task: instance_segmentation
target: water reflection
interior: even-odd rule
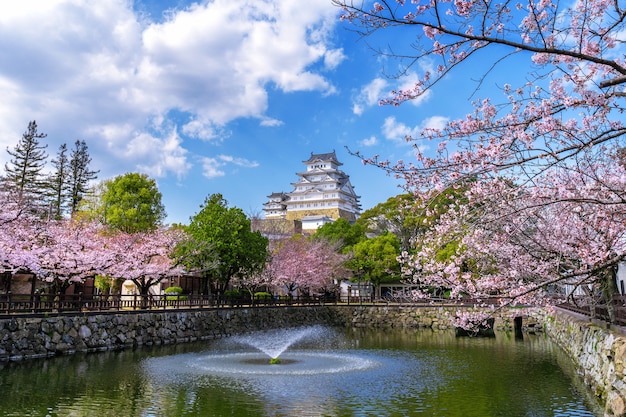
[[[322,358],[320,366],[337,354],[368,365],[337,373],[244,373],[236,375],[202,371],[197,362],[218,359],[217,355],[250,355],[250,349],[230,343],[226,340],[130,351],[78,355],[19,363],[0,363],[0,386],[4,399],[0,404],[0,416],[127,416],[131,417],[234,416],[517,416],[594,416],[573,382],[574,375],[569,362],[558,349],[542,336],[525,336],[523,341],[516,340],[513,334],[497,334],[495,339],[456,338],[453,332],[346,330],[314,343],[310,340],[285,352],[295,357],[315,354]]]

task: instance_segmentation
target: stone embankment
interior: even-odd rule
[[[297,307],[217,309],[186,311],[96,314],[83,315],[0,319],[0,360],[16,360],[77,352],[89,352],[132,347],[179,343],[216,338],[249,331],[314,324],[325,324],[335,326],[362,327],[416,328],[451,329],[450,317],[455,314],[458,308],[444,307],[355,306],[318,306],[314,307]],[[495,327],[500,330],[513,328],[512,316],[501,316],[496,319]],[[535,317],[520,309],[515,315],[524,315],[530,329],[542,327]]]
[[[342,326],[353,327],[378,328],[428,328],[438,330],[453,329],[452,320],[460,308],[456,306],[393,306],[364,306],[334,307],[333,317],[336,323]],[[543,332],[543,314],[540,309],[530,308],[516,308],[498,311],[494,315],[495,321],[493,329],[511,331],[515,328],[515,317],[521,318],[521,331],[526,332]]]
[[[134,312],[68,315],[45,317],[28,317],[0,319],[0,360],[17,360],[66,354],[121,349],[133,347],[171,344],[218,338],[244,332],[314,323],[332,323],[329,309],[311,307],[285,308],[252,308],[192,310],[185,311]]]
[[[460,307],[431,306],[425,307],[391,306],[340,306],[328,305],[304,307],[275,307],[146,312],[111,313],[65,316],[8,318],[0,320],[0,361],[17,360],[66,354],[179,343],[224,337],[233,334],[266,329],[316,324],[349,327],[394,328],[429,328],[435,330],[443,330],[452,328],[451,319]],[[626,416],[626,338],[621,333],[565,312],[529,308],[504,310],[495,316],[495,330],[514,330],[515,320],[527,332],[544,332],[565,351],[574,363],[585,384],[605,408],[605,416]]]
[[[626,338],[621,328],[610,329],[603,323],[593,322],[588,318],[556,309],[554,312],[545,312],[545,321],[546,331],[550,338],[563,349],[572,360],[584,383],[602,406],[603,403],[605,416],[626,416]]]

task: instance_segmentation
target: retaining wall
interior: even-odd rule
[[[256,330],[314,324],[324,324],[333,326],[422,328],[451,329],[450,318],[458,308],[430,307],[315,306],[299,307],[277,307],[222,309],[210,309],[195,311],[161,311],[157,312],[97,314],[47,317],[32,317],[0,319],[0,360],[16,360],[77,352],[88,352],[148,345],[168,344],[215,338]],[[512,328],[512,317],[503,317],[496,320],[496,328]],[[527,324],[539,327],[537,320],[529,317]]]
[[[350,327],[451,329],[451,319],[459,308],[438,306],[422,307],[380,306],[329,306],[275,307],[146,312],[44,317],[31,317],[0,319],[0,361],[17,360],[66,354],[155,345],[179,343],[223,337],[233,334],[266,329],[316,324]],[[497,314],[494,327],[498,330],[513,330],[513,317],[522,317],[523,329],[528,332],[545,331],[572,359],[585,384],[605,408],[605,416],[626,416],[626,338],[619,333],[566,312],[535,309],[510,309]]]
[[[564,350],[574,363],[578,372],[584,383],[597,400],[600,405],[604,405],[605,416],[626,416],[626,379],[625,375],[626,351],[626,340],[621,329],[609,329],[605,323],[594,322],[585,317],[556,309],[545,313],[545,323],[546,331],[550,338]]]

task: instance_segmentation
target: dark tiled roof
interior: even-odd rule
[[[336,156],[335,151],[332,151],[334,152],[317,154],[311,153],[310,159],[303,161],[305,163],[312,162],[317,160],[328,161],[333,161],[338,164],[340,164]]]

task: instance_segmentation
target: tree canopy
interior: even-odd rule
[[[480,88],[507,60],[515,59],[516,65],[528,63],[526,76],[508,80],[497,94],[475,99],[467,116],[449,121],[441,128],[428,127],[407,140],[415,145],[416,160],[396,163],[360,155],[366,162],[376,165],[405,180],[405,188],[426,204],[440,191],[452,187],[463,191],[465,204],[454,204],[439,218],[416,255],[404,257],[414,280],[449,286],[455,294],[498,298],[504,302],[551,302],[593,286],[592,294],[615,277],[611,272],[626,253],[625,225],[626,171],[618,161],[626,126],[623,121],[626,74],[622,37],[626,24],[626,11],[621,3],[598,0],[571,3],[522,1],[514,5],[507,2],[450,1],[412,2],[354,2],[350,0],[334,0],[344,11],[342,18],[355,26],[364,35],[401,28],[406,31],[387,48],[379,51],[404,63],[401,73],[416,72],[419,79],[409,88],[392,92],[390,98],[382,98],[383,104],[399,105],[424,95],[446,81],[446,77],[460,70],[461,65],[478,60],[488,68],[477,81],[476,96]],[[443,262],[435,256],[444,238],[459,240],[455,251]],[[417,63],[428,63],[428,69],[418,72]],[[423,145],[422,141],[436,142],[436,150]]]
[[[165,209],[161,201],[162,197],[155,180],[144,174],[136,173],[126,173],[104,183],[104,189],[101,199],[103,220],[108,226],[127,233],[154,230],[160,226],[165,216]]]
[[[250,221],[241,209],[233,207],[228,207],[227,201],[219,194],[214,194],[206,198],[199,212],[190,219],[190,224],[184,229],[195,242],[202,242],[204,246],[191,245],[184,247],[180,246],[176,254],[190,271],[198,271],[210,279],[213,290],[219,293],[224,291],[233,277],[239,278],[258,273],[266,265],[268,240],[258,232],[252,232]],[[217,259],[217,266],[213,268],[207,268],[213,259]]]
[[[327,223],[318,228],[314,234],[312,235],[313,239],[322,239],[337,245],[338,248],[343,252],[349,252],[354,245],[366,237],[365,231],[365,227],[360,223],[351,224],[347,219],[339,218],[333,222]]]
[[[357,280],[369,282],[376,286],[386,282],[397,282],[401,280],[401,269],[397,258],[400,254],[400,240],[392,233],[388,232],[384,232],[378,236],[363,240],[357,243],[353,248],[352,258],[347,262],[347,266],[352,269]]]
[[[28,123],[28,127],[13,150],[6,149],[11,158],[9,163],[5,164],[5,175],[6,187],[12,190],[18,200],[27,200],[31,205],[38,201],[38,196],[44,196],[46,191],[43,174],[43,170],[48,156],[45,150],[48,146],[40,144],[40,139],[44,139],[47,135],[38,131],[37,123],[34,120]]]

